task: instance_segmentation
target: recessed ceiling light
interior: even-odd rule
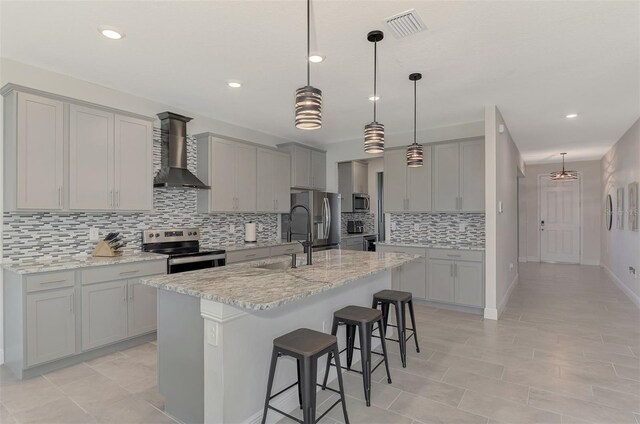
[[[115,27],[103,25],[98,27],[98,31],[105,37],[110,39],[117,40],[123,39],[125,35],[124,32],[119,29]]]
[[[368,100],[373,101],[377,101],[381,98],[378,96],[372,96],[368,98],[370,99]]]
[[[575,113],[570,113],[572,114],[568,114],[567,113],[566,118],[572,119],[570,118],[575,118],[579,115]]]
[[[325,58],[325,57],[318,54],[314,54],[309,56],[309,61],[313,63],[318,63],[322,62]]]
[[[228,86],[232,88],[240,88],[242,85],[243,84],[239,81],[233,80],[228,82]]]

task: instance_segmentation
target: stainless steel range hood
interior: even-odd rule
[[[157,115],[161,121],[161,164],[160,169],[154,178],[154,187],[185,188],[210,189],[210,187],[203,183],[187,169],[187,124],[192,118],[169,112],[164,112]]]

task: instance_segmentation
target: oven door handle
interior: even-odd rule
[[[191,263],[202,262],[211,260],[215,260],[226,259],[226,254],[215,254],[213,255],[207,255],[197,256],[178,258],[169,259],[168,262],[169,265],[174,265]]]

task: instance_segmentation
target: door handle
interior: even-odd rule
[[[58,194],[59,206],[62,207],[62,202],[63,204],[62,197],[62,187],[59,187],[58,190]]]
[[[118,189],[116,192],[116,207],[119,207],[120,205],[120,192]]]
[[[113,192],[111,189],[109,192],[108,198],[109,196],[109,207],[113,207]]]
[[[134,295],[135,291],[134,288],[135,288],[133,284],[130,284],[129,287],[129,292],[130,292],[129,296],[129,300],[133,301],[134,299]]]
[[[450,266],[450,276],[453,277],[453,263],[451,263]]]
[[[454,263],[454,277],[456,277],[457,279],[458,273],[457,263]]]
[[[463,197],[461,196],[458,198],[460,199],[459,202],[459,210],[462,210],[463,208]]]

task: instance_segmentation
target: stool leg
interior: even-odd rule
[[[363,382],[365,398],[367,406],[370,406],[371,378],[371,336],[372,328],[371,324],[365,324],[359,324],[359,337],[361,353],[361,358]]]
[[[401,357],[403,368],[406,368],[406,332],[404,316],[404,309],[402,306],[401,302],[395,302],[396,318],[396,323],[398,331],[398,337],[400,348]]]
[[[301,363],[299,359],[297,359],[296,362],[298,387],[298,391],[299,405],[300,409],[302,409],[302,385],[300,384],[301,372]]]
[[[325,391],[331,364],[332,355],[331,351],[327,356],[327,363],[325,371],[325,376],[324,376],[322,389]],[[337,334],[338,326],[339,322],[334,316],[332,324],[332,329],[331,334],[335,336]]]
[[[316,395],[317,373],[317,359],[315,358],[306,357],[302,359],[303,377],[302,375],[303,383],[303,420],[304,424],[315,424]]]
[[[386,345],[386,338],[385,340],[386,335],[384,331],[383,324],[383,320],[382,316],[378,322],[378,323],[380,331],[382,350],[383,350],[383,356],[385,364],[386,371],[388,379],[388,384],[391,384],[392,382],[390,374],[389,366],[388,361],[388,357]]]
[[[337,346],[336,346],[333,351],[328,354],[334,353],[335,358],[339,388],[345,424],[349,424],[345,397],[345,393],[343,383],[342,374],[339,355],[339,350]],[[326,381],[325,384],[326,386]]]
[[[347,369],[350,370],[351,368],[353,358],[353,354],[355,343],[355,335],[356,327],[353,325],[346,325],[347,350]]]
[[[385,334],[387,334],[388,327],[389,313],[389,303],[383,302],[381,303],[382,309],[381,307],[382,310],[384,325]]]
[[[378,303],[378,301],[374,296],[372,304],[372,309],[377,309]]]
[[[272,354],[270,369],[269,373],[267,390],[264,408],[262,419],[262,424],[265,424],[268,410],[273,383],[277,363],[278,353],[274,347]]]
[[[408,303],[412,325],[413,331],[413,335],[416,347],[416,352],[420,352],[418,341],[416,328],[416,324],[412,300],[411,299]]]

